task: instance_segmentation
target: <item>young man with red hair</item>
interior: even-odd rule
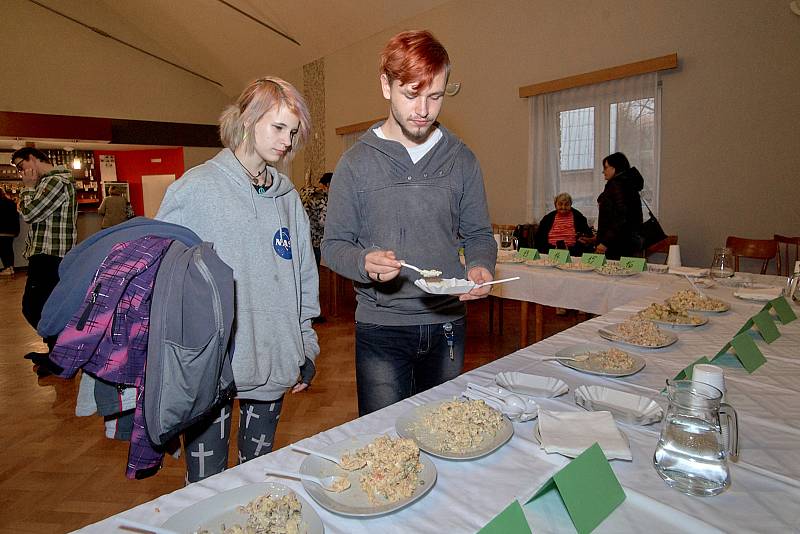
[[[463,301],[485,297],[490,288],[479,288],[461,296],[428,294],[414,284],[420,275],[402,265],[400,260],[425,268],[442,270],[442,278],[466,278],[478,284],[492,280],[497,251],[490,225],[482,175],[477,159],[464,143],[436,121],[441,110],[450,69],[449,57],[443,46],[428,31],[407,31],[392,37],[382,52],[380,82],[384,98],[389,102],[388,118],[372,126],[339,160],[330,189],[324,237],[321,248],[325,263],[338,273],[353,280],[357,294],[356,327],[356,364],[359,411],[362,416],[458,376],[463,366],[466,309]],[[465,267],[458,258],[461,246],[465,253]]]

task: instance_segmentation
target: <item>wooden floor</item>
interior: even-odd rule
[[[181,461],[167,456],[162,470],[155,476],[139,481],[127,480],[123,474],[129,443],[105,439],[102,420],[98,416],[76,417],[74,413],[78,379],[38,378],[30,362],[22,356],[33,350],[42,351],[47,349],[21,315],[20,304],[25,282],[24,272],[11,277],[0,277],[0,302],[3,308],[0,323],[0,419],[2,426],[0,437],[0,533],[55,533],[71,531],[184,486],[184,465]],[[354,300],[351,289],[339,300],[337,317],[333,317],[327,309],[328,272],[322,268],[321,298],[327,321],[317,326],[322,351],[317,361],[318,373],[311,389],[300,394],[287,396],[276,438],[276,449],[353,419],[357,416],[354,365]],[[469,304],[465,370],[473,369],[518,349],[519,303],[504,301],[504,332],[498,333],[496,312],[494,334],[488,332],[488,300]],[[580,319],[573,313],[557,317],[553,309],[545,308],[545,337],[573,325]]]

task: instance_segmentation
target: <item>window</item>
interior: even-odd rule
[[[617,151],[625,153],[632,165],[637,167],[645,178],[645,187],[641,195],[654,211],[658,213],[659,131],[659,89],[657,85],[657,73],[643,75],[531,97],[531,160],[529,182],[532,191],[530,209],[533,218],[538,219],[553,209],[553,197],[560,192],[569,192],[573,198],[573,206],[587,216],[591,223],[596,222],[597,210],[596,198],[603,189],[605,181],[602,175],[602,158]]]

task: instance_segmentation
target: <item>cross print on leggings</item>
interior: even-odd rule
[[[231,417],[227,412],[224,406],[221,408],[220,416],[214,420],[214,423],[220,423],[220,439],[224,439],[225,435],[225,420]]]
[[[259,419],[260,417],[259,415],[255,413],[253,405],[249,405],[247,411],[246,415],[245,428],[249,428],[249,425],[251,418]]]
[[[257,444],[254,456],[259,456],[262,446],[270,446],[272,442],[268,442],[265,440],[266,434],[261,434],[259,439],[251,438],[251,441]]]
[[[205,478],[205,457],[213,456],[214,452],[213,450],[205,452],[204,445],[203,443],[199,443],[197,452],[191,452],[191,456],[198,458],[199,464],[199,472],[198,476],[201,478]]]

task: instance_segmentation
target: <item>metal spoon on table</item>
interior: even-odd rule
[[[343,461],[342,457],[338,457],[325,453],[306,448],[292,443],[291,448],[298,451],[325,459],[334,463],[343,469],[350,471],[360,469],[366,465],[366,460],[360,459],[351,455],[347,455],[348,461]]]
[[[294,472],[279,470],[270,468],[265,470],[265,473],[269,475],[275,475],[309,481],[317,484],[327,491],[336,492],[340,492],[349,488],[351,484],[347,478],[339,476],[316,477],[311,475],[302,474]]]

